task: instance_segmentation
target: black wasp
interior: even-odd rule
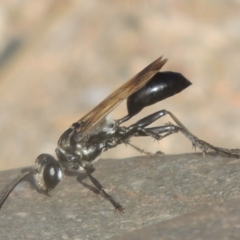
[[[42,154],[37,157],[34,167],[27,172],[23,173],[2,190],[0,194],[0,209],[7,198],[17,184],[29,175],[33,176],[38,190],[46,192],[56,187],[62,177],[62,169],[78,173],[80,171],[85,170],[86,174],[104,197],[110,201],[117,211],[123,212],[123,207],[110,196],[104,189],[100,183],[92,174],[94,171],[93,163],[97,160],[102,153],[123,143],[129,145],[142,152],[147,153],[130,143],[131,137],[147,136],[155,139],[160,140],[167,136],[180,131],[192,142],[193,146],[202,149],[204,156],[209,149],[231,157],[239,158],[238,149],[227,149],[215,147],[208,143],[199,139],[191,133],[187,129],[172,113],[166,110],[161,110],[156,112],[141,119],[135,123],[127,127],[121,125],[127,121],[146,107],[180,92],[192,84],[184,76],[176,72],[158,72],[168,60],[160,57],[149,65],[111,94],[91,111],[75,123],[60,136],[56,150],[57,161],[53,156],[46,154]],[[127,99],[127,108],[128,114],[124,117],[118,120],[111,119],[108,115],[113,109],[125,99]],[[152,127],[148,127],[149,125],[167,114],[171,116],[176,125],[170,123],[164,126]]]

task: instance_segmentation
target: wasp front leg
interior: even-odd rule
[[[121,213],[125,212],[124,211],[124,208],[117,202],[113,199],[113,197],[108,194],[104,189],[100,182],[95,178],[92,175],[92,174],[95,170],[95,169],[92,164],[89,164],[84,167],[85,170],[87,175],[92,182],[99,191],[107,200],[111,202],[111,203],[115,208],[115,210]]]

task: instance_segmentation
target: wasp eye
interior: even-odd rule
[[[43,179],[47,188],[47,189],[51,189],[55,188],[55,187],[60,181],[62,177],[62,171],[60,166],[58,162],[53,162],[46,164],[43,171]]]
[[[57,184],[61,181],[62,177],[62,170],[60,165],[58,161],[52,156],[48,154],[42,154],[36,159],[37,166],[39,173],[37,176],[37,177],[40,181],[40,185],[39,183],[41,189],[50,190],[56,187]]]

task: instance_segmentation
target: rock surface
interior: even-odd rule
[[[103,159],[97,163],[94,175],[111,195],[125,207],[125,214],[115,213],[112,205],[101,196],[97,194],[89,179],[85,179],[85,173],[78,176],[65,176],[63,180],[51,194],[51,197],[37,193],[35,189],[31,187],[27,180],[17,186],[1,209],[0,216],[0,239],[83,239],[191,239],[239,239],[240,231],[240,209],[239,205],[240,189],[240,163],[238,159],[231,159],[211,154],[203,158],[199,152],[194,154],[168,155],[158,158],[137,157],[126,159]],[[0,188],[2,188],[19,174],[20,170],[1,171],[0,178]]]

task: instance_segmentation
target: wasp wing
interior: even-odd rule
[[[113,92],[106,98],[101,102],[91,111],[79,120],[78,122],[81,126],[77,129],[77,132],[86,133],[89,129],[110,112],[118,105],[132,94],[137,91],[141,88],[146,85],[146,84],[162,67],[167,61],[167,59],[163,59],[160,57],[149,65],[128,81],[120,87]]]

